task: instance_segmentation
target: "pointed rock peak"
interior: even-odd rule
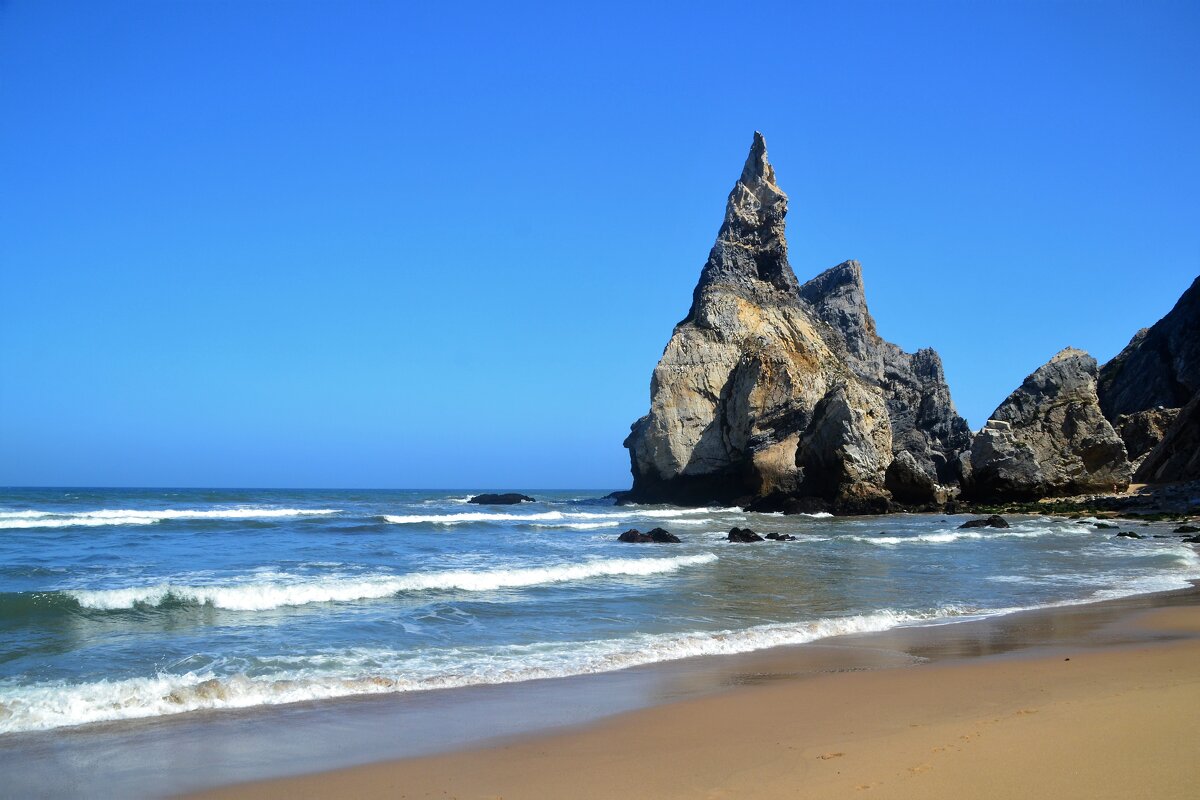
[[[756,132],[743,170],[728,197],[724,219],[693,295],[693,306],[686,320],[694,319],[707,292],[715,287],[722,291],[733,291],[757,302],[795,302],[798,282],[788,262],[785,223],[789,199],[775,182],[775,173],[767,159],[765,140]]]
[[[1071,359],[1082,357],[1087,358],[1091,357],[1086,351],[1068,346],[1060,351],[1052,357],[1049,363],[1053,364]]]
[[[761,132],[755,131],[750,151],[744,166],[740,182],[750,187],[762,182],[775,186],[775,176],[774,171],[768,160],[765,140]]]
[[[765,141],[760,133],[756,132],[743,170],[728,199],[725,219],[719,237],[726,241],[751,246],[777,247],[786,253],[786,243],[784,237],[784,218],[787,212],[787,196],[776,183],[774,171],[768,160]]]
[[[814,306],[820,306],[835,296],[855,295],[862,298],[865,306],[865,294],[860,263],[854,260],[848,260],[818,275],[801,286],[800,293],[802,298]]]

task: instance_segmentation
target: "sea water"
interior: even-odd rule
[[[466,492],[0,489],[0,735],[96,723],[361,695],[425,691],[603,672],[696,655],[734,653],[904,625],[943,623],[1030,608],[1086,602],[1187,586],[1200,575],[1200,557],[1165,525],[1122,524],[1147,538],[1119,538],[1093,520],[1012,516],[1010,529],[960,529],[964,516],[922,515],[846,518],[752,514],[733,508],[619,507],[598,491],[530,492],[538,502],[509,506],[469,505]],[[630,528],[664,527],[681,537],[682,544],[625,544],[616,536]],[[793,534],[796,541],[735,544],[723,540],[731,526]]]

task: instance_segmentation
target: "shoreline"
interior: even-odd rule
[[[465,743],[441,752],[221,786],[185,796],[205,798],[361,796],[451,796],[578,797],[814,796],[874,790],[872,796],[906,796],[909,789],[930,796],[924,761],[909,772],[887,772],[933,730],[941,732],[987,710],[1050,700],[1057,714],[1090,698],[1101,704],[1131,696],[1131,688],[1117,678],[1136,672],[1139,689],[1152,676],[1178,709],[1200,700],[1200,585],[1191,588],[1080,604],[1020,611],[976,620],[907,626],[734,655],[708,656],[630,669],[624,672],[671,673],[677,684],[649,704],[575,723]],[[885,754],[856,764],[854,769],[814,774],[807,759],[783,766],[781,755],[834,744],[813,758],[848,765],[839,754],[862,749],[884,734],[895,746]],[[1068,717],[1054,737],[1145,737],[1147,731],[1074,725]],[[1174,761],[1185,773],[1158,765],[1192,790],[1200,789],[1200,767],[1191,758]],[[1151,727],[1191,726],[1179,745],[1200,731],[1200,723],[1174,719],[1169,711]],[[872,732],[841,731],[831,739],[827,729],[842,727],[843,716]],[[749,763],[758,783],[726,785],[731,776],[746,772]],[[593,676],[557,680],[585,691]],[[911,729],[897,721],[918,712],[926,715]],[[942,754],[966,752],[960,745],[932,745]],[[1073,662],[1076,676],[1085,675],[1064,680],[1059,665]],[[1092,783],[1090,791],[1067,796],[1105,796],[1102,785]],[[959,782],[944,795],[977,792]],[[536,680],[515,687],[536,698]],[[1002,686],[985,691],[986,703],[973,696],[979,686]],[[712,785],[696,785],[695,774],[707,774]],[[1123,713],[1135,713],[1146,698],[1141,698]],[[858,774],[854,787],[838,782]],[[770,767],[778,772],[768,781],[762,771]],[[909,701],[923,696],[926,710]],[[1000,752],[1000,770],[1011,758]],[[979,733],[961,734],[976,743]],[[1030,746],[1044,746],[1035,734]]]

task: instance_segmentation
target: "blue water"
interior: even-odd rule
[[[1162,525],[1121,524],[1148,537],[1142,540],[1114,539],[1116,531],[1062,518],[1010,517],[1011,529],[958,529],[966,517],[917,515],[862,518],[786,517],[720,509],[615,506],[598,492],[532,492],[539,502],[504,507],[468,505],[464,492],[0,489],[0,734],[96,722],[368,694],[425,690],[597,672],[694,655],[728,653],[811,641],[840,633],[944,622],[1021,609],[1184,587],[1200,574],[1198,554]],[[680,535],[682,545],[635,545],[615,541],[622,530],[657,526]],[[733,525],[795,534],[798,542],[730,544],[723,537]]]

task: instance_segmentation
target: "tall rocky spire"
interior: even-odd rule
[[[789,197],[776,185],[774,169],[769,162],[764,137],[756,130],[742,173],[729,195],[724,219],[695,291],[689,319],[693,318],[704,291],[715,284],[726,290],[733,289],[755,300],[766,301],[777,295],[790,301],[795,298],[799,284],[788,262],[785,223]]]

